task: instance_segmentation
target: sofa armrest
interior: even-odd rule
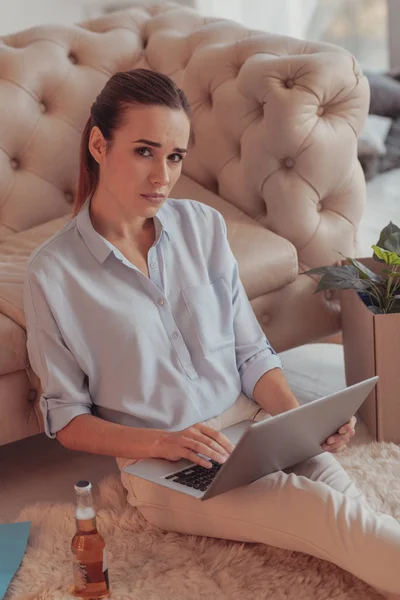
[[[192,42],[192,56],[186,70],[184,81],[193,110],[194,145],[185,164],[186,174],[237,206],[271,230],[292,242],[297,249],[300,262],[309,266],[336,262],[340,257],[336,250],[353,256],[355,232],[362,215],[365,198],[365,181],[357,156],[357,137],[367,117],[369,102],[369,88],[367,80],[353,56],[345,50],[328,44],[307,42],[266,33],[235,29],[233,25],[216,23],[205,41],[206,31],[196,36],[197,45]],[[222,30],[231,28],[232,41],[221,40]]]

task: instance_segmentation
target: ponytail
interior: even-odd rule
[[[73,206],[72,218],[78,214],[89,195],[97,189],[99,174],[99,168],[97,163],[91,154],[88,147],[91,130],[93,126],[93,121],[91,115],[86,124],[82,134],[80,149],[80,167],[77,191]]]

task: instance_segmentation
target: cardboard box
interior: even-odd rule
[[[377,441],[400,443],[400,313],[375,315],[366,306],[355,291],[350,290],[340,292],[341,314],[345,364],[346,384],[350,385],[372,376],[379,375],[380,379],[360,409],[361,418]],[[373,271],[378,272],[382,268],[381,264],[371,258],[357,259]]]

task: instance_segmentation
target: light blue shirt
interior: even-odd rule
[[[269,344],[255,316],[239,278],[237,263],[227,240],[225,223],[219,212],[197,201],[168,199],[154,218],[156,239],[148,254],[149,278],[127,260],[115,246],[95,231],[91,223],[88,199],[79,214],[52,237],[35,250],[30,259],[24,289],[28,354],[33,369],[40,378],[43,392],[40,401],[46,434],[52,438],[76,416],[91,413],[112,421],[139,427],[179,430],[218,415],[231,406],[242,391],[252,399],[255,384],[264,373],[273,368],[282,368],[281,361]]]

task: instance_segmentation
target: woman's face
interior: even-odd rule
[[[109,149],[98,127],[92,129],[89,142],[89,150],[99,164],[100,172],[98,191],[102,194],[109,195],[113,202],[118,203],[125,213],[147,218],[157,213],[181,174],[182,162],[186,153],[190,131],[190,123],[185,111],[159,106],[131,106],[126,110],[124,124],[115,132]]]

